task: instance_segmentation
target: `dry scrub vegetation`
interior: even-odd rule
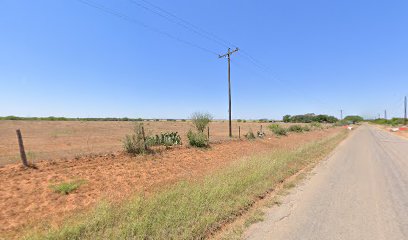
[[[232,221],[251,206],[258,199],[274,189],[276,185],[282,182],[311,163],[321,160],[334,149],[337,144],[345,138],[347,134],[344,130],[335,134],[309,143],[302,146],[284,150],[275,149],[271,152],[245,158],[232,163],[227,167],[214,172],[201,179],[180,182],[163,190],[149,196],[137,195],[125,202],[120,204],[101,203],[90,213],[84,214],[72,219],[60,227],[44,232],[29,234],[25,239],[201,239],[209,237],[215,231],[221,228],[224,224]]]

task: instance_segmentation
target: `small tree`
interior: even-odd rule
[[[283,122],[287,123],[291,121],[291,115],[287,115],[283,116]]]
[[[213,118],[211,114],[208,113],[196,112],[191,115],[191,120],[194,125],[199,132],[203,133],[208,124],[212,121]]]

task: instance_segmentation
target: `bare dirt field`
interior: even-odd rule
[[[47,160],[76,157],[84,154],[97,153],[108,153],[118,151],[122,149],[122,140],[126,134],[130,134],[136,123],[119,121],[115,122],[89,121],[0,121],[0,165],[20,161],[17,139],[15,129],[21,129],[27,154],[28,160]],[[193,129],[192,122],[172,121],[149,121],[143,123],[147,133],[154,134],[171,131],[178,132],[181,136],[184,143],[186,143],[186,136],[189,129]],[[215,121],[210,124],[210,141],[213,142],[228,140],[228,121]],[[260,129],[261,125],[265,128],[270,123],[242,122],[233,122],[233,135],[238,137],[238,126],[240,126],[242,135],[248,132],[250,128],[255,132]]]
[[[210,149],[203,149],[190,148],[185,146],[163,151],[155,154],[132,157],[120,152],[91,157],[84,157],[53,161],[43,161],[35,163],[39,169],[23,169],[20,164],[9,164],[0,168],[0,179],[1,183],[0,194],[0,233],[0,237],[14,238],[22,233],[24,228],[49,224],[54,225],[59,223],[66,217],[78,212],[88,209],[103,199],[111,201],[120,201],[136,193],[150,194],[157,189],[182,180],[194,180],[207,173],[216,170],[237,159],[247,156],[280,149],[289,149],[339,132],[342,128],[331,128],[304,133],[291,134],[287,137],[277,138],[269,134],[265,139],[250,141],[225,141],[212,144]],[[67,195],[62,195],[51,190],[50,185],[72,180],[80,180],[85,183],[75,191]],[[212,124],[212,128],[216,129],[216,124]],[[58,124],[70,124],[68,123],[54,123]],[[184,125],[187,130],[188,125]]]

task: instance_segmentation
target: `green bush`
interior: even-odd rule
[[[279,136],[283,136],[287,135],[287,130],[279,125],[280,124],[272,124],[267,127],[276,135]]]
[[[314,128],[321,129],[323,128],[322,124],[318,122],[314,122],[310,123],[310,126]]]
[[[189,131],[187,134],[187,137],[191,146],[202,148],[207,147],[209,146],[209,142],[206,135],[202,132],[198,132],[196,133],[190,130]]]
[[[177,145],[181,145],[181,139],[180,135],[176,132],[169,132],[165,133],[161,133],[160,135],[155,134],[157,135],[149,137],[146,140],[148,146],[155,146],[162,145],[167,147]]]
[[[252,129],[249,129],[248,133],[244,135],[248,140],[252,140],[256,138],[254,133],[253,133]]]
[[[306,125],[304,126],[303,127],[303,131],[307,131],[306,132],[312,131],[311,130],[310,126]]]
[[[124,140],[123,141],[123,147],[125,151],[126,152],[130,154],[139,154],[147,152],[147,148],[144,141],[143,136],[142,130],[143,124],[136,124],[136,125],[134,129],[134,133],[130,135],[126,135]]]
[[[301,125],[291,125],[288,129],[289,132],[295,132],[299,133],[303,132],[304,129],[303,128]]]
[[[206,113],[197,112],[192,114],[191,119],[194,125],[199,132],[203,133],[208,124],[212,121],[213,118],[211,114],[207,113]]]
[[[237,122],[242,122],[242,120],[241,119],[237,119]]]

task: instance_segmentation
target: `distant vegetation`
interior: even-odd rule
[[[369,120],[369,122],[377,124],[385,125],[389,125],[394,126],[403,125],[404,123],[404,119],[402,118],[392,118],[391,120],[383,119],[381,119]]]
[[[283,122],[300,123],[310,123],[314,122],[325,123],[334,123],[338,121],[337,117],[326,115],[319,114],[321,115],[316,115],[312,113],[309,114],[299,115],[292,116],[290,115],[285,115],[283,118]]]
[[[103,118],[77,118],[57,117],[52,116],[46,117],[27,117],[9,116],[1,117],[0,115],[0,120],[15,120],[36,121],[130,121],[134,122],[141,121],[160,121],[160,120],[173,122],[174,121],[181,121],[185,122],[187,120],[185,119],[153,119],[133,118],[124,117],[122,118],[115,118],[111,117]]]
[[[140,118],[126,118],[128,117],[120,118],[76,118],[56,117],[52,116],[46,117],[26,117],[10,116],[6,116],[4,117],[0,117],[0,120],[20,120],[39,121],[144,121],[144,119]]]
[[[349,115],[351,116],[347,116],[343,119],[346,121],[353,122],[351,123],[356,123],[364,121],[363,117],[355,115]]]

